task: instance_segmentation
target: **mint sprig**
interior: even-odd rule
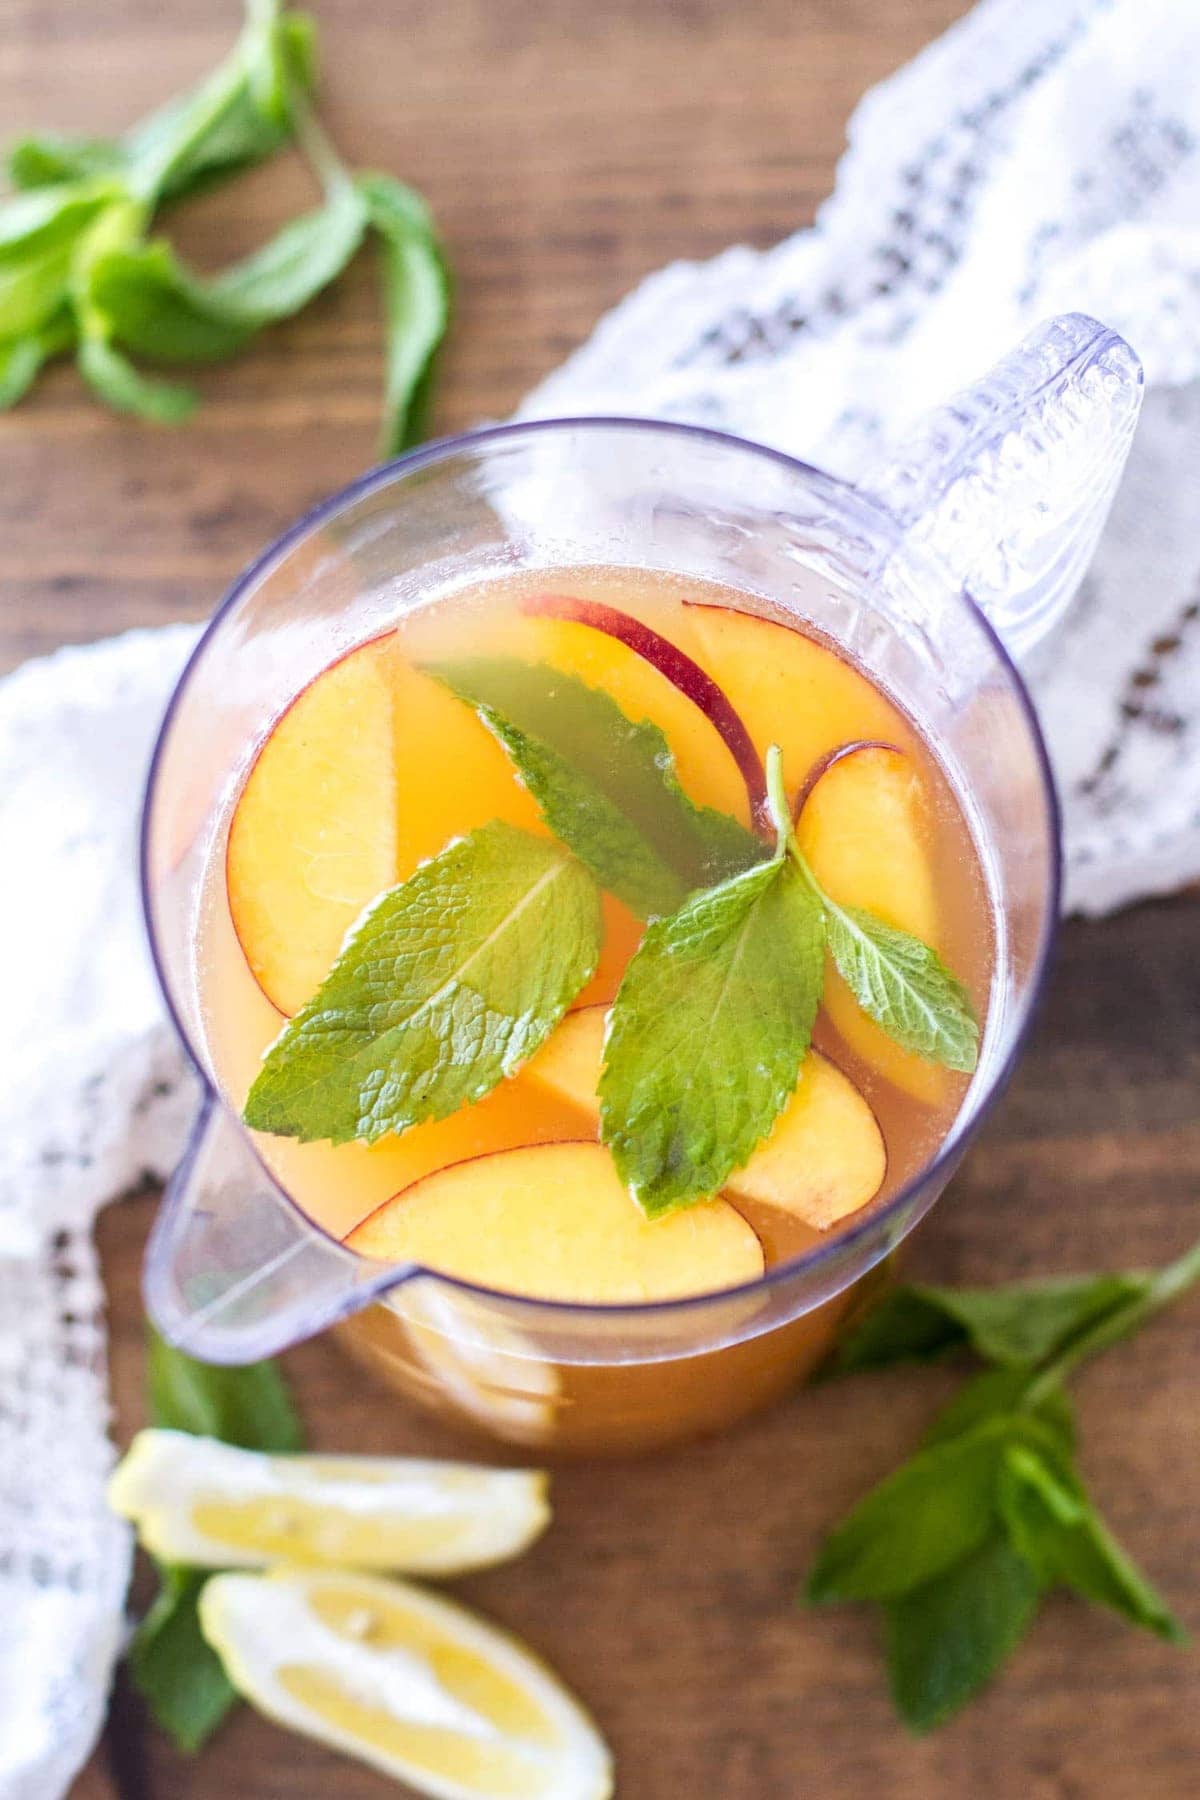
[[[424,1120],[442,1118],[481,1098],[535,1052],[597,966],[601,939],[600,897],[588,872],[560,845],[495,820],[451,844],[367,909],[322,985],[269,1048],[242,1114],[251,1128],[309,1140],[372,1142]]]
[[[449,320],[449,282],[427,209],[412,192],[387,175],[353,176],[342,164],[314,114],[315,29],[308,15],[286,12],[281,0],[247,0],[245,23],[235,48],[206,79],[114,140],[45,135],[26,138],[9,150],[8,172],[21,193],[0,199],[0,410],[18,403],[50,358],[74,350],[80,372],[97,396],[114,408],[162,423],[180,422],[194,411],[198,398],[192,388],[146,374],[131,358],[171,363],[211,361],[235,355],[262,329],[297,312],[342,273],[366,235],[376,236],[382,252],[388,349],[382,452],[393,455],[413,441],[421,425],[434,355]],[[295,138],[324,189],[324,205],[289,222],[257,252],[211,277],[187,268],[164,239],[147,236],[161,206],[260,161]]]
[[[428,663],[422,666],[473,708],[505,748],[552,831],[589,868],[599,883],[644,920],[673,913],[694,890],[710,887],[760,862],[765,854],[761,840],[727,814],[694,804],[679,782],[672,751],[662,730],[649,720],[631,721],[609,694],[548,665],[499,656]]]
[[[993,1366],[967,1384],[936,1418],[916,1454],[870,1493],[826,1539],[806,1586],[809,1601],[873,1600],[884,1608],[889,1682],[898,1713],[913,1730],[921,1733],[946,1720],[982,1688],[1024,1636],[1044,1595],[1062,1586],[1170,1642],[1183,1642],[1183,1627],[1105,1525],[1074,1463],[1074,1416],[1063,1383],[1082,1362],[1128,1336],[1200,1279],[1200,1243],[1161,1271],[1108,1274],[989,1290],[903,1289],[883,1301],[846,1339],[832,1372],[883,1367],[966,1344]]]
[[[766,758],[768,805],[778,838],[772,860],[686,900],[676,913],[651,925],[629,965],[613,1004],[599,1089],[602,1140],[610,1147],[622,1178],[649,1217],[713,1196],[767,1134],[795,1087],[824,989],[824,948],[846,934],[851,916],[825,894],[798,845],[783,784],[781,752],[773,745]],[[871,934],[875,966],[865,984],[868,1011],[903,1043],[919,1037],[925,1054],[973,1067],[978,1031],[966,992],[926,946],[859,911],[855,928],[865,943]]]

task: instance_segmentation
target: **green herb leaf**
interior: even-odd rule
[[[824,961],[821,912],[799,872],[781,856],[774,858],[691,896],[675,914],[652,922],[625,972],[612,1009],[599,1089],[602,1139],[610,1147],[622,1179],[650,1219],[715,1194],[766,1135],[795,1088],[820,999]]]
[[[24,190],[106,176],[126,175],[152,160],[165,162],[161,198],[178,198],[258,163],[281,148],[293,131],[295,101],[313,91],[316,72],[314,23],[310,15],[271,8],[258,10],[250,40],[245,34],[220,68],[191,91],[166,103],[120,138],[90,138],[52,132],[32,133],[10,146],[5,162],[12,185]],[[273,96],[286,95],[285,107],[270,117],[255,95],[264,85]],[[275,76],[263,82],[264,59],[275,57]],[[196,124],[202,98],[207,116]],[[286,70],[287,84],[280,77],[280,65]]]
[[[380,454],[386,457],[401,454],[425,435],[436,353],[448,327],[451,310],[451,286],[448,268],[425,203],[414,191],[387,174],[373,173],[360,176],[356,184],[367,206],[370,222],[380,241],[387,336],[385,392]]]
[[[216,172],[244,166],[281,145],[295,126],[294,103],[302,98],[313,77],[313,30],[306,15],[282,15],[278,0],[247,0],[246,20],[236,46],[219,66],[192,90],[161,108],[122,139],[123,163],[133,190],[150,202],[189,191]]]
[[[1112,1609],[1133,1624],[1175,1643],[1185,1643],[1187,1634],[1168,1606],[1108,1531],[1075,1471],[1052,1468],[1045,1458],[1028,1446],[1013,1446],[1006,1452],[1000,1478],[999,1505],[1014,1546],[1035,1569],[1043,1585],[1064,1584],[1092,1602]]]
[[[995,1518],[994,1497],[1004,1450],[1024,1429],[1008,1415],[986,1417],[969,1430],[920,1451],[865,1496],[848,1518],[827,1537],[808,1581],[809,1601],[889,1599],[919,1587],[980,1547],[992,1532]]]
[[[219,1659],[201,1633],[196,1602],[210,1572],[172,1566],[160,1566],[161,1586],[155,1600],[135,1634],[128,1653],[131,1674],[157,1723],[184,1753],[195,1753],[206,1743],[238,1699]]]
[[[888,1603],[885,1609],[888,1669],[892,1696],[898,1713],[913,1732],[923,1733],[945,1721],[984,1686],[1024,1636],[1036,1613],[1040,1589],[1034,1569],[1002,1535],[994,1532],[933,1579]]]
[[[762,841],[725,814],[695,805],[679,784],[672,751],[662,731],[650,721],[632,722],[608,694],[550,666],[511,658],[469,658],[424,666],[477,711],[508,752],[551,829],[591,871],[599,883],[643,918],[673,913],[693,890],[710,886],[763,860]]]
[[[0,340],[33,335],[55,317],[69,296],[73,266],[79,246],[119,192],[111,183],[97,182],[77,187],[45,189],[15,197],[0,205]]]
[[[885,1297],[847,1334],[830,1367],[830,1373],[850,1373],[911,1360],[928,1360],[967,1345],[985,1360],[1005,1365],[1034,1364],[1061,1350],[1077,1333],[1145,1292],[1151,1277],[1130,1273],[1016,1283],[985,1289],[906,1286]]]
[[[1075,1441],[1074,1410],[1068,1397],[1060,1387],[1052,1387],[1033,1407],[1026,1404],[1032,1378],[1030,1370],[1024,1367],[988,1369],[964,1384],[947,1404],[939,1411],[921,1439],[923,1448],[957,1436],[990,1417],[1027,1411],[1049,1434],[1044,1443],[1048,1453],[1052,1446],[1058,1459],[1070,1457]]]
[[[972,1072],[978,1059],[979,1029],[967,991],[942,962],[934,950],[910,934],[893,928],[864,909],[841,907],[823,895],[829,946],[836,966],[863,1010],[901,1047],[958,1071]]]
[[[245,25],[233,52],[195,88],[156,111],[119,139],[76,138],[47,132],[22,139],[8,154],[10,173],[21,192],[0,207],[0,406],[10,406],[26,392],[40,365],[34,341],[69,304],[77,318],[67,341],[80,340],[79,369],[100,399],[118,409],[167,424],[188,417],[197,402],[192,391],[143,376],[120,349],[170,362],[215,360],[237,353],[262,326],[295,313],[345,268],[371,222],[384,238],[389,302],[388,383],[385,428],[389,448],[410,444],[421,427],[431,380],[432,357],[448,318],[448,279],[428,213],[412,192],[383,174],[352,181],[310,110],[308,98],[315,82],[315,30],[308,15],[282,12],[278,0],[247,0]],[[141,241],[155,207],[269,156],[294,134],[326,187],[327,205],[286,225],[264,249],[215,278],[204,278],[184,267],[166,244]],[[53,352],[43,341],[40,360]]]
[[[98,397],[117,410],[134,414],[158,424],[171,425],[185,422],[195,410],[197,397],[193,390],[183,385],[152,379],[139,372],[127,358],[101,337],[85,337],[79,346],[78,363],[81,374]]]
[[[597,966],[601,936],[600,898],[590,876],[561,846],[495,821],[454,842],[368,909],[314,998],[291,1020],[268,1052],[247,1100],[244,1118],[255,1129],[310,1139],[372,1141],[425,1119],[442,1118],[486,1094],[536,1050]]]
[[[97,176],[113,175],[121,170],[124,158],[122,147],[117,140],[78,137],[50,132],[27,135],[9,146],[5,159],[6,171],[14,187],[24,190],[88,180]]]
[[[165,200],[184,197],[264,160],[278,150],[294,134],[296,105],[311,93],[316,79],[315,28],[311,16],[296,11],[282,14],[273,6],[259,9],[227,60],[195,89],[163,105],[110,147],[140,190]],[[264,85],[269,93],[287,92],[286,110],[272,114],[263,110],[256,90]],[[263,59],[273,56],[286,70],[290,87],[278,77],[263,84]],[[61,154],[70,140],[50,140],[50,154]],[[38,155],[24,165],[30,174],[38,172]],[[93,143],[92,155],[99,155],[101,147]]]
[[[301,309],[343,271],[362,241],[367,221],[366,210],[353,183],[337,183],[323,206],[288,223],[262,249],[204,285],[212,302],[231,315],[259,326],[287,317]]]
[[[89,301],[105,319],[110,335],[129,349],[160,361],[202,362],[232,356],[255,334],[256,324],[223,307],[208,293],[209,284],[193,275],[180,263],[164,239],[107,254],[95,260],[89,283]]]
[[[106,320],[113,337],[131,351],[162,361],[218,360],[235,354],[265,325],[296,313],[342,272],[362,241],[367,214],[352,185],[337,190],[324,206],[290,222],[261,250],[214,278],[199,278],[184,266],[164,240],[108,253],[96,260],[90,272],[89,299]]]
[[[277,1453],[293,1452],[303,1446],[303,1431],[288,1388],[276,1364],[268,1361],[236,1367],[208,1365],[167,1343],[153,1327],[148,1327],[146,1353],[149,1414],[153,1425],[221,1440],[241,1447]]]
[[[45,354],[40,336],[36,334],[0,344],[0,411],[6,410],[17,404],[32,385],[43,364]]]

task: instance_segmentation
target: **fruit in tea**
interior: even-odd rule
[[[886,743],[858,740],[817,761],[799,796],[797,840],[818,880],[838,904],[867,909],[889,925],[908,932],[935,948],[939,948],[939,921],[929,852],[930,828],[927,797],[921,775],[911,755]],[[823,1002],[830,1021],[852,1049],[896,1086],[925,1103],[937,1103],[949,1090],[946,1070],[897,1046],[863,1011],[840,976],[830,967]]]
[[[794,1214],[821,1231],[873,1200],[885,1177],[887,1160],[883,1136],[869,1104],[840,1070],[817,1050],[810,1050],[803,1064],[797,1088],[766,1139],[726,1184],[725,1195],[735,1203],[747,1199]],[[595,1005],[567,1017],[524,1070],[524,1079],[541,1084],[558,1098],[575,1105],[592,1123],[599,1120],[598,1090],[607,1008]]]
[[[584,625],[622,644],[665,677],[708,718],[723,739],[741,773],[756,822],[765,824],[766,787],[762,756],[744,721],[721,686],[692,657],[636,616],[597,601],[566,595],[544,594],[527,601],[525,611],[532,616],[556,618]]]
[[[629,611],[615,582],[582,582],[579,596],[514,583],[510,598],[478,609],[433,605],[345,657],[305,688],[266,739],[234,808],[227,853],[228,912],[246,963],[275,1007],[293,1014],[311,999],[361,911],[455,841],[496,820],[544,838],[548,825],[601,886],[624,875],[573,833],[575,812],[609,822],[622,856],[630,822],[660,814],[652,762],[679,778],[660,803],[713,809],[732,858],[701,885],[736,882],[757,856],[767,884],[783,868],[794,892],[805,862],[834,906],[858,907],[959,961],[964,944],[962,903],[940,904],[948,845],[970,871],[969,841],[937,768],[907,719],[859,672],[823,643],[730,605],[666,596],[650,577]],[[902,1050],[864,1013],[829,961],[816,1027],[792,1092],[715,1199],[694,1186],[680,1209],[650,1223],[623,1186],[602,1131],[597,1093],[606,1016],[645,927],[607,892],[602,963],[535,1057],[473,1107],[367,1146],[285,1138],[264,1137],[263,1157],[313,1215],[365,1256],[429,1266],[487,1286],[553,1299],[606,1303],[672,1298],[749,1281],[911,1177],[950,1120],[963,1077]],[[458,1014],[434,1018],[441,985],[429,983],[429,1058],[477,1054]],[[393,1045],[356,1051],[345,1081],[388,1082]],[[213,1057],[240,1094],[253,1075],[243,1044]],[[752,1052],[761,1028],[752,992],[745,1021],[723,1040]],[[688,1082],[692,1052],[666,1034],[664,1063]],[[578,683],[611,701],[603,737],[604,708],[569,712]],[[503,1019],[505,973],[499,969],[478,1017]],[[559,780],[571,804],[540,812],[543,780]],[[651,917],[672,910],[652,886],[633,897]],[[522,761],[555,707],[543,763]],[[545,938],[536,929],[514,939],[514,954],[536,957]],[[766,763],[779,827],[763,830]],[[736,1054],[714,1092],[738,1094]],[[274,1035],[254,1014],[252,1055]],[[319,1011],[295,1030],[338,1031]],[[638,753],[650,777],[639,786],[629,772]],[[713,1053],[695,1024],[695,1058]],[[430,952],[448,955],[453,922]],[[786,855],[788,806],[797,817]],[[810,908],[827,905],[810,882]],[[587,716],[586,750],[575,725]]]
[[[385,647],[373,643],[349,654],[305,688],[270,732],[245,782],[230,828],[225,869],[230,912],[248,964],[266,995],[281,1012],[292,1014],[307,1000],[331,966],[346,933],[366,903],[395,879],[396,853],[395,771],[392,744],[392,698]]]
[[[250,770],[232,817],[227,851],[226,884],[234,928],[254,977],[277,1009],[290,1017],[305,1003],[333,964],[347,932],[368,904],[459,835],[494,818],[540,834],[545,830],[536,805],[518,779],[502,747],[473,712],[417,664],[457,647],[435,620],[417,624],[403,639],[391,632],[352,651],[309,683],[277,721]],[[479,645],[541,661],[612,695],[628,716],[658,724],[671,746],[681,779],[696,802],[746,818],[747,800],[737,765],[705,710],[627,643],[564,618],[499,619]],[[614,896],[605,894],[602,961],[579,1004],[611,1000],[643,925]]]
[[[555,1300],[606,1303],[654,1301],[706,1292],[752,1280],[764,1272],[763,1250],[753,1230],[729,1203],[716,1199],[652,1223],[646,1220],[619,1181],[609,1152],[596,1142],[577,1141],[502,1152],[446,1167],[389,1200],[350,1234],[348,1245],[362,1254],[390,1262],[411,1261],[501,1290]]]
[[[848,741],[874,737],[907,746],[912,733],[893,705],[861,673],[828,646],[785,625],[724,606],[685,604],[683,611],[697,647],[697,658],[719,683],[757,745],[779,745],[782,755],[784,785],[791,795],[797,791],[818,759]]]

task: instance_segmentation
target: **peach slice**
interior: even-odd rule
[[[796,839],[818,880],[836,902],[871,911],[888,923],[938,948],[939,921],[928,845],[931,827],[927,793],[914,757],[879,742],[848,745],[818,767],[802,795]],[[852,1050],[891,1083],[926,1104],[939,1105],[948,1098],[950,1078],[943,1068],[900,1048],[864,1013],[830,962],[824,994],[824,1008],[831,1023]]]
[[[883,1136],[870,1106],[845,1075],[815,1049],[804,1060],[797,1088],[769,1134],[743,1168],[732,1174],[724,1192],[734,1201],[753,1201],[793,1214],[820,1231],[869,1203],[883,1183],[887,1160]],[[578,1011],[564,1020],[524,1070],[522,1078],[535,1083],[594,1123],[599,1121],[598,1090],[607,1009],[597,1006]]]
[[[650,720],[662,730],[674,755],[679,781],[693,800],[749,822],[747,792],[738,765],[714,722],[692,696],[678,688],[670,677],[623,640],[572,617],[498,611],[490,617],[472,618],[468,643],[471,656],[509,656],[547,664],[608,693],[631,720]],[[462,619],[434,612],[414,615],[399,628],[406,654],[418,665],[464,654]]]
[[[504,1151],[453,1165],[416,1183],[384,1204],[348,1237],[349,1246],[365,1256],[394,1262],[407,1261],[507,1292],[577,1303],[631,1303],[682,1297],[733,1286],[758,1278],[764,1270],[763,1250],[753,1230],[730,1204],[717,1199],[652,1223],[646,1220],[621,1183],[608,1151],[595,1142],[571,1141]]]
[[[708,719],[724,741],[745,782],[748,801],[758,826],[769,832],[763,759],[741,717],[718,682],[680,647],[635,615],[594,599],[549,593],[528,599],[524,610],[531,616],[580,624],[626,646],[636,657],[660,673]]]
[[[410,666],[391,633],[358,647],[315,678],[276,723],[255,760],[233,814],[225,873],[234,928],[256,980],[279,1011],[292,1014],[309,999],[335,960],[347,931],[367,905],[455,837],[496,817],[532,831],[544,831],[536,805],[516,779],[505,752],[479,720],[439,683]]]
[[[291,1014],[309,999],[335,959],[346,933],[370,900],[394,881],[397,853],[391,680],[385,639],[361,647],[321,673],[290,705],[260,749],[236,805],[227,844],[226,879],[233,924],[252,973],[276,1009]]]
[[[393,700],[393,742],[397,848],[394,881],[405,881],[421,861],[439,853],[451,839],[497,818],[533,833],[547,834],[537,805],[518,780],[505,750],[470,708],[463,704],[444,684],[412,665],[399,634],[393,639],[389,667]]]
[[[539,1089],[530,1088],[520,1074],[501,1083],[476,1103],[445,1118],[421,1122],[398,1136],[386,1136],[370,1146],[358,1142],[336,1145],[259,1134],[255,1144],[266,1165],[289,1192],[310,1196],[323,1226],[334,1235],[344,1236],[387,1199],[446,1165],[508,1149],[564,1139],[579,1129],[574,1109]]]
[[[700,661],[720,685],[761,751],[776,743],[782,751],[784,784],[794,794],[819,758],[850,740],[881,739],[909,748],[914,735],[901,714],[869,680],[830,647],[784,624],[722,606],[690,602],[685,608]]]
[[[227,851],[227,888],[235,931],[254,977],[278,1011],[291,1015],[310,997],[335,960],[349,926],[379,893],[408,877],[423,859],[437,854],[451,838],[496,818],[533,832],[545,832],[537,805],[519,781],[505,751],[473,712],[415,662],[459,647],[451,622],[419,619],[360,647],[317,676],[278,720],[258,753],[234,810]],[[572,621],[499,615],[471,637],[472,653],[507,653],[545,661],[609,692],[632,719],[649,718],[663,730],[674,753],[681,782],[695,801],[747,819],[746,794],[737,766],[709,718],[657,670],[618,640]],[[605,939],[600,966],[581,1001],[611,1000],[643,926],[613,896],[604,896]]]

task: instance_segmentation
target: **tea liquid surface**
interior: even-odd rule
[[[264,1052],[323,976],[364,906],[454,839],[497,817],[541,835],[547,828],[500,745],[474,713],[418,665],[469,654],[539,659],[610,693],[630,718],[652,717],[668,736],[680,782],[692,799],[751,821],[745,785],[726,744],[700,706],[633,649],[583,622],[528,614],[527,603],[547,592],[614,607],[665,637],[713,677],[763,752],[779,743],[788,794],[797,795],[825,758],[851,744],[901,758],[916,797],[912,812],[927,872],[923,935],[964,983],[984,1022],[994,951],[992,914],[980,859],[957,797],[936,755],[903,711],[863,673],[814,636],[759,614],[751,597],[706,583],[632,571],[577,568],[499,580],[433,601],[322,673],[277,724],[269,740],[291,733],[286,776],[245,803],[244,816],[222,832],[207,879],[199,939],[200,981],[209,1054],[223,1092],[239,1112]],[[258,1133],[261,1158],[300,1206],[331,1235],[344,1240],[388,1202],[442,1168],[525,1146],[597,1140],[597,1113],[540,1078],[531,1064],[472,1107],[372,1145],[312,1143]],[[901,1051],[828,982],[813,1044],[863,1095],[886,1145],[886,1171],[869,1207],[880,1207],[922,1169],[952,1126],[970,1079]],[[822,1242],[823,1228],[786,1207],[733,1193],[729,1202],[758,1238],[767,1268]],[[606,894],[601,964],[569,1013],[609,1003],[644,927],[621,903]],[[888,916],[889,871],[878,869],[879,914]],[[241,793],[264,787],[262,754]],[[831,785],[825,830],[840,829]],[[847,815],[846,832],[864,833],[863,820]]]

